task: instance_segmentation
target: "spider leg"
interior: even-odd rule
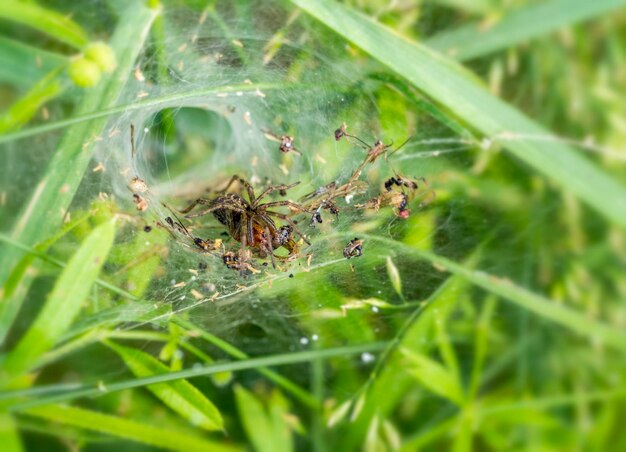
[[[245,213],[245,210],[234,206],[226,202],[219,202],[214,204],[210,207],[200,212],[198,212],[189,215],[185,215],[185,218],[192,218],[206,215],[207,214],[216,210],[221,209],[229,210],[241,213]]]
[[[255,198],[254,190],[250,183],[246,180],[238,176],[238,180],[239,180],[246,189],[249,199],[249,201],[250,205],[254,206],[255,204],[256,196]]]
[[[309,245],[311,245],[310,241],[306,238],[304,234],[299,230],[295,222],[292,220],[286,215],[276,212],[270,211],[266,211],[266,214],[274,216],[289,223],[290,225],[299,236]]]
[[[242,215],[242,221],[243,225],[242,226],[240,238],[241,244],[239,260],[239,264],[240,266],[239,270],[240,276],[244,276],[245,263],[246,259],[247,232],[248,226],[248,219],[246,215]]]
[[[269,251],[269,253],[273,269],[274,268],[276,268],[275,258],[273,253],[274,251],[272,243],[272,238],[268,227],[266,226],[264,230],[265,237],[267,241],[267,251]]]
[[[287,190],[296,186],[301,183],[299,181],[292,184],[286,185],[279,185],[267,187],[256,199],[256,204],[252,207],[256,207],[261,199],[273,192],[279,190]]]
[[[233,183],[240,179],[238,175],[234,174],[223,189],[217,192],[222,194],[227,192],[227,191]]]
[[[189,212],[198,205],[204,205],[209,204],[210,200],[203,198],[199,198],[183,209],[179,209],[178,212],[184,214],[188,213]]]
[[[287,206],[294,210],[295,210],[306,213],[311,213],[306,209],[304,208],[300,205],[291,201],[285,200],[283,201],[279,201],[266,203],[260,206],[260,208],[265,209],[270,207],[274,207]]]

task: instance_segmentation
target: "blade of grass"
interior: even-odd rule
[[[63,67],[59,67],[48,74],[38,82],[26,93],[19,99],[11,105],[7,111],[0,116],[0,134],[12,129],[17,130],[34,116],[42,105],[58,96],[62,93],[64,88],[58,76]]]
[[[250,358],[247,354],[225,341],[209,333],[191,322],[180,317],[174,317],[173,322],[189,331],[195,333],[201,338],[214,345],[227,353],[235,359],[244,360]],[[257,371],[296,397],[302,402],[312,408],[319,407],[320,401],[299,386],[283,376],[267,368],[261,367]]]
[[[64,42],[80,50],[89,42],[87,34],[78,24],[67,17],[53,10],[42,7],[34,3],[9,0],[4,0],[0,12],[0,18],[10,20],[28,26],[52,37],[62,42]]]
[[[70,260],[66,267],[57,280],[43,307],[35,320],[17,345],[7,356],[1,367],[3,379],[9,380],[27,370],[48,350],[53,346],[69,327],[78,313],[93,284],[96,279],[113,243],[115,235],[115,227],[114,220],[110,220],[94,229]]]
[[[20,438],[14,421],[12,417],[9,413],[3,412],[5,413],[0,413],[0,444],[2,444],[2,450],[8,452],[19,452],[23,450]]]
[[[284,421],[284,417],[275,418],[268,413],[259,399],[240,385],[236,385],[234,389],[236,402],[240,416],[248,437],[254,446],[254,450],[258,452],[289,451],[293,450],[293,446],[290,433],[288,428]]]
[[[55,230],[61,224],[70,203],[74,196],[91,157],[92,146],[83,146],[87,141],[101,132],[105,122],[101,119],[80,124],[68,130],[58,147],[50,163],[46,174],[35,188],[31,198],[14,226],[12,238],[29,245],[40,242],[47,231]],[[117,69],[107,80],[103,80],[98,86],[87,92],[74,114],[83,114],[112,106],[117,99],[128,77],[154,18],[158,12],[146,8],[139,2],[131,2],[126,10],[120,13],[121,18],[110,43],[118,59]],[[0,280],[3,284],[21,254],[18,250],[4,246],[0,250]]]
[[[461,66],[424,46],[404,39],[392,30],[351,8],[331,0],[290,0],[321,22],[408,80],[425,94],[489,138],[500,134],[547,135],[548,131],[505,102],[489,93],[474,77]],[[585,158],[563,143],[545,143],[514,140],[506,142],[506,149],[517,158],[542,173],[550,180],[573,193],[608,219],[626,228],[626,188],[599,169]]]
[[[48,396],[40,398],[3,405],[9,409],[18,411],[31,407],[72,400],[83,397],[95,397],[117,391],[183,379],[212,375],[217,373],[232,372],[268,366],[287,365],[308,362],[314,359],[326,359],[340,357],[348,357],[361,354],[365,352],[377,352],[387,347],[388,343],[383,342],[372,343],[310,351],[281,354],[232,362],[215,364],[163,374],[123,381],[115,383],[110,383],[105,386],[99,385],[88,385],[67,391],[67,385],[52,385],[30,389],[0,392],[0,400],[9,400],[28,396],[32,394]]]
[[[453,58],[463,61],[483,56],[492,52],[503,50],[537,37],[543,36],[566,26],[575,24],[626,6],[626,0],[552,0],[529,5],[509,12],[499,20],[486,26],[482,23],[470,24],[451,30],[446,30],[426,40],[424,44],[439,52],[444,53]]]
[[[0,68],[0,81],[10,84],[16,87],[21,91],[29,89],[36,83],[55,68],[62,66],[68,62],[68,58],[62,55],[33,47],[12,39],[0,36]]]
[[[596,320],[591,319],[580,313],[554,301],[537,294],[517,285],[510,280],[498,277],[478,270],[474,270],[428,251],[411,248],[393,240],[378,236],[366,234],[360,234],[366,239],[383,243],[389,248],[401,248],[404,253],[420,257],[431,262],[438,267],[464,278],[471,283],[520,306],[541,317],[566,327],[584,337],[594,340],[599,340],[619,350],[626,351],[626,331],[612,327]]]
[[[193,424],[208,430],[223,430],[223,421],[219,411],[212,402],[208,399],[194,386],[184,379],[175,381],[146,386],[150,391],[166,405]],[[166,374],[171,370],[155,358],[140,350],[120,345],[110,341],[104,342],[120,356],[130,370],[138,377],[147,377],[153,375]]]
[[[405,362],[398,348],[405,348],[417,352],[426,353],[435,346],[434,340],[436,333],[435,325],[438,318],[446,318],[451,311],[466,291],[467,282],[458,276],[453,276],[446,279],[436,291],[418,308],[412,313],[378,362],[376,369],[372,372],[360,395],[365,398],[365,403],[359,415],[353,422],[347,434],[342,438],[339,449],[344,450],[350,450],[356,448],[362,441],[372,420],[375,415],[386,417],[397,404],[405,392],[406,388],[413,384],[412,378],[408,373],[404,372]],[[468,265],[474,264],[478,259],[478,251],[468,261]],[[412,248],[402,246],[407,250]]]
[[[406,348],[401,348],[400,351],[410,362],[406,370],[426,388],[432,392],[440,396],[448,399],[458,405],[462,405],[464,401],[464,394],[456,374],[455,374],[440,363],[422,354],[416,353]]]
[[[27,415],[45,419],[53,422],[105,433],[113,436],[132,440],[162,448],[185,451],[194,450],[205,450],[230,452],[239,449],[235,447],[216,443],[197,436],[192,436],[187,432],[181,432],[159,426],[154,426],[119,417],[80,408],[58,405],[43,406],[31,408],[22,412]]]
[[[279,83],[275,84],[265,83],[253,84],[232,85],[217,87],[210,87],[147,98],[141,101],[104,108],[75,115],[71,118],[43,124],[19,131],[4,134],[0,136],[0,143],[21,139],[56,130],[95,119],[105,118],[113,115],[157,107],[161,109],[180,106],[180,103],[186,100],[202,98],[202,102],[206,103],[206,96],[221,97],[225,94],[242,92],[257,95],[257,90],[262,91],[294,89],[293,90],[313,89],[313,86]]]
[[[22,257],[22,258],[12,271],[5,284],[0,290],[0,345],[4,342],[10,326],[18,313],[17,309],[21,306],[21,299],[25,296],[29,282],[23,282],[24,278],[31,278],[27,271],[35,259],[35,255],[30,253]],[[35,246],[35,249],[42,253],[58,240],[70,231],[84,222],[90,217],[90,214],[86,214],[74,219],[63,227],[59,232],[49,239],[42,243]],[[20,300],[13,300],[14,297]]]

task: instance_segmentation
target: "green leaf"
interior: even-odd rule
[[[68,59],[62,55],[36,48],[15,40],[0,36],[0,68],[0,82],[4,82],[12,85],[23,91],[30,89],[31,87],[54,69],[59,67],[67,63]]]
[[[87,34],[78,24],[67,17],[53,10],[41,7],[34,3],[9,0],[4,0],[0,9],[0,18],[7,19],[28,26],[48,35],[58,40],[66,43],[78,49],[82,49],[89,41]]]
[[[387,256],[386,265],[387,273],[394,289],[399,296],[403,299],[402,290],[402,281],[398,269],[391,258],[391,256]]]
[[[359,355],[365,352],[376,352],[385,349],[389,344],[385,342],[376,342],[365,344],[299,352],[294,352],[236,361],[212,364],[179,371],[163,373],[134,379],[110,383],[104,387],[97,384],[83,385],[51,385],[43,387],[0,392],[0,400],[13,400],[12,409],[21,410],[31,407],[71,400],[82,397],[92,397],[117,391],[184,379],[221,373],[252,369],[257,369],[261,367],[286,365],[340,357],[344,359],[348,356]],[[24,401],[15,402],[14,398],[33,397],[34,396],[40,397]]]
[[[227,452],[240,450],[236,447],[212,442],[196,436],[192,436],[187,432],[180,432],[175,430],[144,424],[131,420],[79,408],[59,405],[48,405],[39,407],[30,408],[23,413],[55,422],[100,432],[167,449],[184,451],[195,450],[209,450],[219,452]]]
[[[289,451],[293,450],[293,444],[290,430],[285,422],[286,410],[277,403],[272,403],[269,414],[260,400],[251,393],[239,385],[236,385],[234,389],[238,408],[241,419],[247,434],[257,452]]]
[[[37,83],[22,97],[12,104],[8,110],[0,116],[0,134],[13,129],[17,129],[30,120],[38,111],[41,106],[52,99],[60,95],[63,89],[58,76],[61,68],[54,70]]]
[[[19,434],[12,416],[8,413],[0,413],[0,443],[4,452],[21,452],[23,449]]]
[[[587,317],[580,313],[554,301],[520,287],[510,280],[494,276],[481,271],[476,271],[437,255],[426,251],[415,251],[416,254],[449,271],[466,279],[473,284],[516,304],[540,316],[562,325],[583,336],[596,340],[601,340],[607,344],[622,350],[626,350],[626,332],[622,329],[612,327],[601,322]]]
[[[35,255],[29,253],[21,258],[18,264],[12,270],[5,284],[0,290],[0,343],[3,343],[22,303],[23,297],[27,294],[28,280],[34,277],[28,271],[36,257]],[[35,249],[39,252],[44,252],[54,243],[70,231],[92,216],[89,214],[85,214],[72,220],[61,228],[56,234],[45,241],[35,246]],[[0,239],[9,243],[11,239],[0,233]]]
[[[47,351],[52,348],[70,326],[79,312],[106,259],[115,237],[115,226],[113,219],[95,228],[72,257],[56,282],[43,307],[24,336],[2,364],[2,377],[14,377],[29,369],[36,364],[37,359]]]
[[[148,385],[149,390],[166,405],[193,424],[208,430],[223,430],[223,422],[220,412],[199,390],[185,379],[170,382]],[[169,373],[169,368],[150,355],[137,349],[127,347],[106,341],[107,345],[121,357],[136,377],[145,377]]]
[[[548,131],[502,100],[492,95],[463,67],[424,46],[404,39],[392,30],[351,8],[330,0],[291,0],[321,22],[408,80],[425,94],[489,138],[503,134],[510,136],[546,136]],[[506,140],[507,151],[564,188],[569,190],[599,212],[622,227],[626,227],[626,188],[600,170],[587,159],[563,143],[520,140]]]
[[[46,173],[35,187],[31,196],[13,227],[12,238],[17,241],[29,246],[41,241],[47,232],[59,227],[74,196],[92,155],[93,146],[84,146],[87,141],[100,134],[106,121],[100,119],[82,123],[68,129],[58,146],[47,169]],[[74,114],[82,114],[110,107],[114,105],[132,71],[137,56],[142,47],[153,19],[158,12],[146,8],[139,2],[130,2],[128,7],[119,13],[121,18],[110,43],[118,59],[118,67],[114,73],[96,87],[88,91]],[[0,247],[0,282],[4,283],[9,273],[23,252],[7,245]]]
[[[524,42],[535,37],[542,36],[566,26],[580,22],[622,7],[626,6],[626,0],[551,0],[551,1],[535,3],[509,12],[501,18],[485,26],[484,22],[466,25],[452,30],[446,30],[425,41],[426,45],[451,57],[462,61],[482,56],[492,52],[505,49]]]
[[[432,392],[440,396],[448,399],[458,405],[462,405],[464,398],[463,392],[459,382],[455,375],[438,362],[422,354],[416,353],[406,348],[399,349],[405,357],[409,359],[410,364],[407,367],[408,372],[412,375],[426,388]]]

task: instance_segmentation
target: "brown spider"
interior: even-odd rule
[[[270,256],[274,267],[274,251],[283,246],[289,253],[287,260],[298,253],[299,248],[293,236],[294,232],[308,244],[310,243],[305,236],[301,233],[296,224],[288,215],[267,209],[281,207],[286,207],[298,212],[308,212],[301,205],[287,200],[262,203],[263,198],[275,191],[285,191],[299,184],[299,182],[288,185],[277,185],[266,187],[257,197],[253,188],[246,180],[235,175],[231,179],[221,195],[214,199],[199,198],[181,211],[188,218],[200,217],[211,213],[221,224],[225,226],[230,236],[241,243],[243,251],[247,247],[257,250],[261,258]],[[236,193],[225,193],[234,181],[239,181],[246,189],[248,200]],[[245,264],[245,253],[241,254],[238,263],[240,270],[247,268]],[[198,205],[205,205],[209,207],[193,214],[188,214]],[[280,219],[288,224],[281,226],[277,226],[273,218]],[[234,264],[228,267],[234,269]],[[233,263],[233,258],[228,261]]]

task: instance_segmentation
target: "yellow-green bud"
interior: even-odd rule
[[[99,66],[94,62],[83,57],[79,57],[70,63],[68,69],[68,73],[73,82],[80,87],[91,87],[97,84],[101,77],[101,71]]]
[[[116,57],[111,47],[107,44],[101,41],[90,43],[86,48],[84,54],[86,58],[96,63],[103,72],[109,73],[113,71],[117,64]]]

